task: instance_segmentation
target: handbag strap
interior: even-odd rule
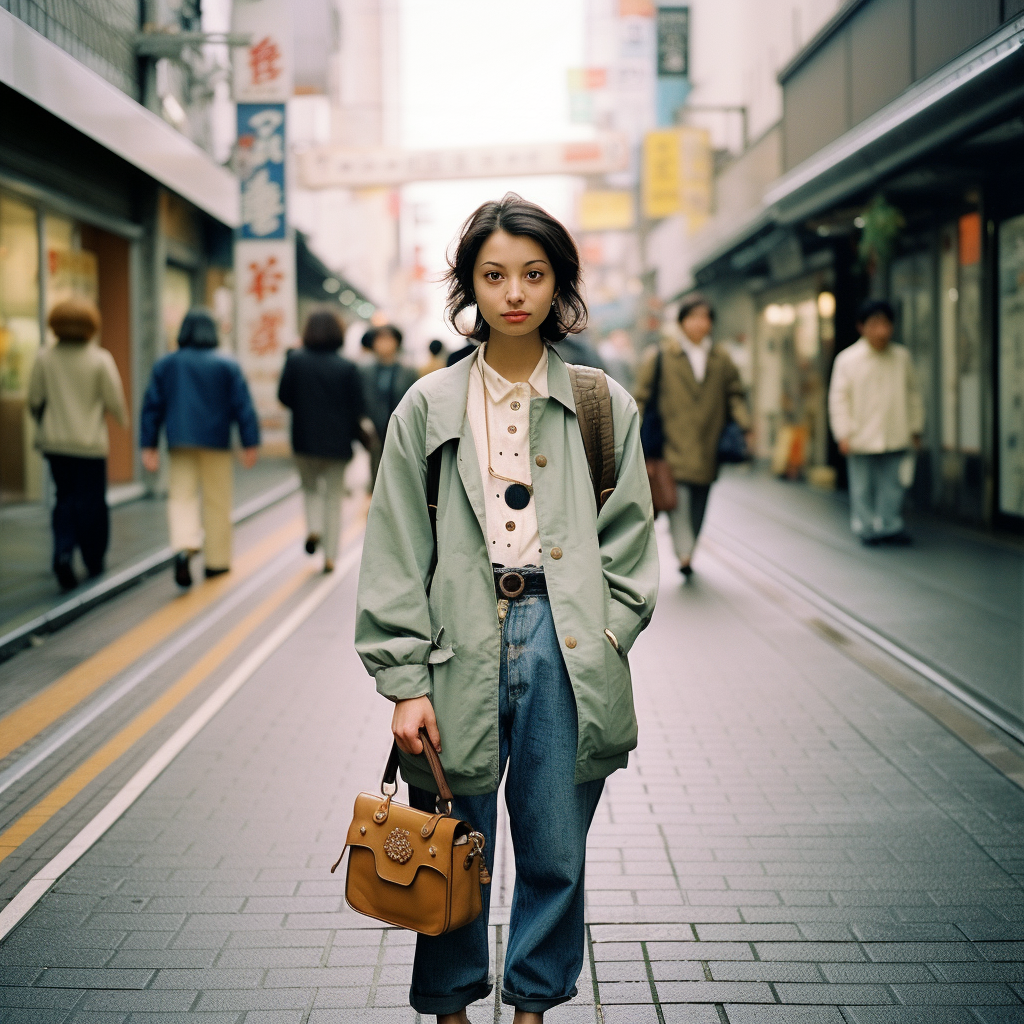
[[[448,804],[449,815],[454,798],[446,779],[441,761],[432,744],[425,728],[421,728],[419,732],[423,747],[423,751],[429,764],[440,799]],[[381,789],[387,795],[385,787],[396,786],[397,772],[399,764],[399,750],[397,742],[393,742],[390,754],[382,780]]]

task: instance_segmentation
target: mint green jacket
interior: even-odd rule
[[[357,600],[356,649],[379,692],[393,701],[428,695],[433,703],[442,742],[442,763],[454,793],[472,796],[497,790],[499,782],[498,705],[500,630],[490,557],[487,549],[483,484],[466,408],[472,358],[422,377],[407,393],[390,421],[365,533]],[[555,346],[548,356],[549,399],[532,398],[530,410],[531,467],[545,574],[553,618],[576,699],[578,721],[577,784],[604,777],[627,764],[628,752],[637,745],[637,727],[627,653],[653,613],[659,580],[651,498],[639,437],[639,416],[633,399],[610,378],[618,483],[598,516],[568,372]],[[433,548],[426,493],[426,458],[443,444],[437,520],[438,563],[428,595],[426,584]],[[402,756],[403,777],[413,785],[436,792],[425,759]],[[619,643],[617,650],[604,631],[608,629]]]

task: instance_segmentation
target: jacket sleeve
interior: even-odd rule
[[[633,393],[641,419],[643,415],[648,400],[649,400],[653,384],[655,365],[659,348],[652,345],[644,354],[636,373]]]
[[[285,362],[279,382],[277,397],[281,404],[290,409],[294,408],[295,386],[294,364],[290,351],[286,356]]]
[[[845,361],[840,356],[835,360],[829,389],[828,408],[832,432],[837,442],[845,441],[852,433],[852,409],[851,382],[845,367]]]
[[[433,541],[426,500],[425,414],[405,402],[393,417],[383,450],[366,527],[357,596],[355,647],[366,669],[375,678],[377,691],[392,701],[415,698],[432,692],[427,661],[431,650],[431,623],[425,583],[432,557]]]
[[[620,418],[624,419],[622,449],[617,472],[616,486],[599,514],[597,525],[603,572],[612,597],[608,628],[613,632],[623,655],[628,652],[639,633],[649,624],[655,605],[659,584],[659,561],[654,530],[654,516],[650,491],[640,439],[640,415],[634,402],[623,392],[622,397],[628,404],[625,417],[616,417],[616,434],[620,433]]]
[[[241,443],[244,449],[256,447],[260,444],[260,429],[258,419],[252,401],[250,391],[240,368],[236,363],[232,363],[233,374],[231,385],[231,406],[233,418],[238,423]]]
[[[144,396],[140,417],[140,447],[145,448],[157,448],[160,430],[166,419],[166,396],[164,387],[162,362],[158,362],[153,369],[150,381]]]
[[[922,433],[925,425],[925,413],[923,401],[912,357],[907,351],[906,358],[907,419],[910,435],[918,435]]]
[[[46,384],[43,366],[43,358],[41,353],[34,361],[29,381],[27,401],[30,412],[37,421],[41,419],[46,401]]]
[[[101,386],[105,412],[110,414],[121,427],[127,427],[128,422],[124,392],[120,376],[112,355],[105,350],[100,349],[103,355],[103,372]]]
[[[745,431],[751,430],[752,420],[746,396],[746,389],[743,384],[739,371],[730,358],[729,363],[729,374],[726,393],[729,415]]]
[[[350,414],[351,432],[353,437],[358,437],[360,430],[360,422],[365,414],[365,403],[361,376],[356,365],[347,368],[344,393],[341,397]]]

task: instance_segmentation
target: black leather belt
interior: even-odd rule
[[[498,599],[512,599],[520,597],[543,596],[547,594],[545,575],[542,567],[527,567],[515,569],[508,569],[504,567],[493,566],[496,595]]]

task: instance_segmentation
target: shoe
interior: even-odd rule
[[[320,540],[319,536],[314,534],[309,534],[306,539],[305,544],[305,550],[307,554],[311,555],[315,553]]]
[[[687,579],[692,576],[693,572],[692,566],[688,564],[684,565],[681,565],[679,570],[682,575]]]
[[[59,584],[63,591],[69,591],[77,587],[79,581],[73,569],[70,558],[61,558],[54,561],[53,569]]]
[[[334,570],[334,562],[325,559],[323,572],[326,574],[332,573]]]
[[[879,538],[879,544],[904,547],[913,545],[913,538],[903,530],[898,533]]]
[[[208,579],[223,575],[229,572],[229,567],[217,568],[205,567],[205,577]]]
[[[873,536],[865,536],[860,538],[862,546],[867,547],[876,547],[881,543],[880,538]]]
[[[186,551],[178,553],[175,558],[174,565],[174,577],[175,581],[180,587],[185,588],[191,587],[193,582],[190,570],[190,554]]]

